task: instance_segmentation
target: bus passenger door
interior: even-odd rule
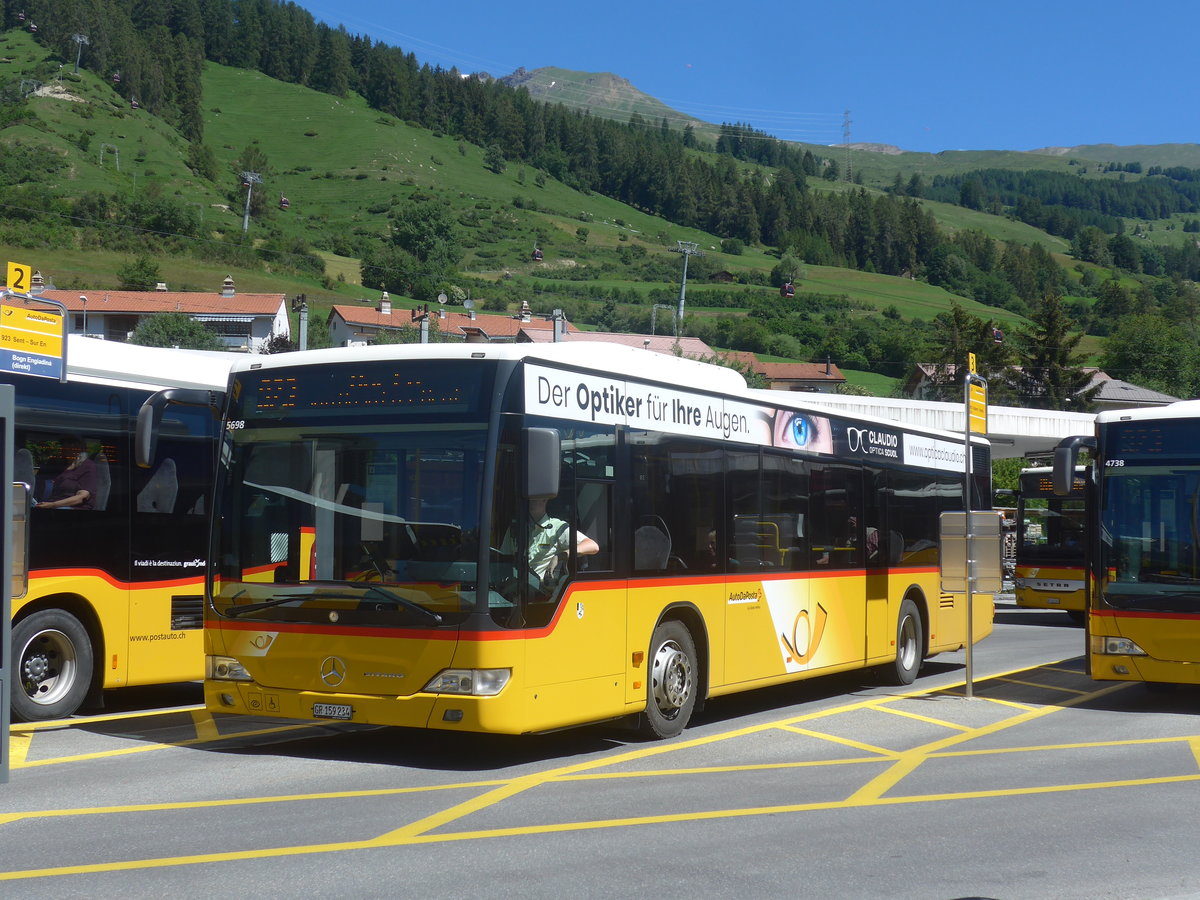
[[[890,582],[889,570],[890,552],[885,500],[885,474],[882,470],[867,468],[864,472],[865,487],[864,498],[864,526],[862,537],[865,558],[866,582],[866,656],[868,660],[889,655],[894,634],[889,608]]]
[[[559,551],[538,580],[541,587],[526,598],[524,627],[528,630],[524,686],[537,701],[536,715],[551,728],[556,721],[578,720],[579,709],[597,710],[596,718],[620,713],[624,702],[620,675],[624,670],[625,651],[626,595],[624,585],[614,581],[613,502],[615,435],[611,429],[564,428],[558,422],[562,443],[562,474],[559,495],[545,503],[545,513],[557,528],[566,528],[565,552]]]

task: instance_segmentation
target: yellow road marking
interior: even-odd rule
[[[884,760],[891,758],[895,755],[890,753],[886,756],[873,755],[866,757],[736,765],[649,770],[642,770],[630,772],[616,772],[584,773],[560,776],[552,781],[563,783],[583,781],[613,780],[635,778],[660,778],[664,777],[730,773],[824,767],[847,765],[877,764]]]
[[[930,754],[951,746],[986,735],[990,735],[1076,705],[1091,699],[1095,699],[1124,688],[1126,683],[1118,683],[1064,700],[1055,705],[1029,711],[974,729],[905,751],[893,765],[852,795],[850,801],[857,802],[880,798],[901,780],[917,768]]]
[[[963,731],[970,731],[972,727],[914,713],[910,711],[900,709],[896,709],[889,706],[879,706],[879,711],[898,716],[909,718],[914,720],[941,727]]]
[[[647,777],[651,772],[603,773],[596,770],[783,728],[834,741],[834,737],[795,727],[799,724],[867,708],[887,709],[888,702],[945,693],[956,687],[912,691],[887,698],[871,698],[843,706],[684,741],[647,747],[512,779],[371,791],[120,807],[16,813],[0,816],[0,823],[22,819],[107,814],[160,809],[179,809],[475,788],[490,788],[476,797],[367,840],[101,863],[0,873],[0,880],[143,869],[365,849],[515,835],[532,835],[646,824],[686,822],[842,808],[1032,794],[1199,781],[1200,774],[1069,785],[888,797],[882,796],[926,759],[997,751],[947,750],[971,739],[998,732],[1130,686],[1119,682],[1043,708],[1025,709],[1021,714],[902,752],[880,751],[893,761],[886,772],[843,801],[670,814],[578,823],[564,823],[435,834],[428,833],[526,791],[552,782],[621,777]],[[712,772],[870,762],[879,763],[879,757],[869,759],[691,769]],[[240,738],[310,726],[290,726],[235,735]],[[120,754],[123,750],[77,757],[86,759]],[[1108,744],[1164,742],[1147,739],[1129,742],[1117,741]],[[197,740],[159,746],[180,746],[205,742]],[[1192,745],[1200,763],[1200,751]]]
[[[24,762],[32,740],[32,736],[28,734],[18,732],[10,733],[8,759],[10,768],[19,768]]]
[[[505,837],[588,831],[608,828],[704,821],[862,807],[884,806],[997,797],[1029,796],[1052,793],[1195,782],[1200,781],[1200,774],[1011,789],[916,795],[860,801],[835,801],[672,814],[467,831],[433,835],[413,831],[411,827],[394,830],[375,839],[250,850],[35,869],[0,873],[0,881],[42,877],[102,873],[335,852]]]
[[[896,751],[821,732],[790,726],[781,726],[780,730],[784,730],[811,737],[824,741],[840,744],[873,753],[886,758],[894,758],[898,755]]]
[[[1072,688],[1055,685],[1045,684],[1010,678],[999,678],[998,681],[1009,684],[1013,684],[1031,687],[1042,690],[1055,691],[1074,694],[1087,694],[1091,692]]]
[[[169,708],[92,716],[84,716],[62,719],[49,720],[41,722],[12,724],[12,730],[28,731],[28,732],[59,729],[85,724],[90,724],[167,715],[184,712],[191,712],[204,709],[203,704]]]
[[[212,716],[204,706],[192,711],[191,715],[196,731],[198,741],[205,742],[220,740],[221,736]]]
[[[20,765],[12,764],[12,769],[55,765],[136,754],[167,749],[192,746],[219,741],[225,741],[321,727],[324,723],[313,722],[296,725],[281,726],[224,735],[217,734],[212,737],[199,737],[173,742],[162,742],[77,755],[24,762]]]
[[[1035,705],[1017,702],[1000,698],[983,696],[976,698],[995,704],[1028,711],[1039,708]]]

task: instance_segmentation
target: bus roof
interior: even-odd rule
[[[1123,421],[1151,420],[1189,418],[1200,418],[1200,400],[1183,400],[1163,406],[1157,406],[1118,410],[1109,410],[1101,412],[1097,415],[1096,421],[1097,425]]]
[[[347,363],[393,359],[455,359],[532,360],[562,364],[607,375],[635,375],[639,378],[698,389],[726,393],[745,393],[745,379],[735,370],[698,361],[621,345],[598,342],[573,341],[547,344],[533,343],[487,344],[471,343],[399,344],[314,350],[264,356],[244,357],[234,370],[238,372],[284,366]]]
[[[246,354],[229,352],[147,347],[74,335],[68,335],[67,362],[68,380],[72,381],[130,387],[141,387],[151,390],[173,387],[225,390],[232,364],[246,358]]]

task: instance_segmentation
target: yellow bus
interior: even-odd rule
[[[28,486],[27,534],[28,576],[27,592],[12,601],[11,711],[15,719],[29,721],[59,718],[102,702],[104,689],[195,680],[202,678],[202,588],[207,552],[207,522],[218,421],[211,412],[175,405],[159,429],[161,452],[153,468],[142,471],[132,463],[135,420],[144,399],[163,388],[224,391],[233,354],[146,348],[71,335],[67,344],[67,381],[14,373],[0,375],[0,381],[15,385],[14,479]]]
[[[962,437],[817,411],[794,394],[750,391],[731,369],[630,348],[574,341],[547,345],[410,345],[289,353],[234,366],[219,457],[205,622],[207,705],[213,712],[515,734],[619,719],[656,738],[677,735],[705,699],[828,673],[876,667],[895,683],[912,683],[925,657],[962,648],[968,640],[965,597],[939,591],[938,513],[963,507],[965,454]],[[989,446],[981,440],[972,449],[975,503],[990,503]],[[975,596],[974,640],[991,633],[992,597]]]
[[[1019,479],[1014,577],[1015,601],[1019,607],[1062,610],[1076,622],[1083,623],[1086,609],[1086,591],[1084,555],[1088,490],[1087,469],[1079,468],[1070,496],[1060,497],[1055,493],[1051,467],[1024,469]]]
[[[1090,506],[1086,562],[1093,584],[1087,616],[1088,668],[1093,679],[1139,681],[1149,684],[1200,683],[1200,439],[1200,401],[1182,401],[1163,407],[1101,412],[1096,419],[1094,437],[1065,438],[1055,453],[1054,477],[1056,488],[1063,497],[1070,492],[1080,448],[1091,449],[1096,502]]]

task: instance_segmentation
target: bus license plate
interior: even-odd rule
[[[353,715],[353,709],[351,705],[338,704],[316,703],[313,706],[313,714],[314,718],[319,718],[345,720],[350,720]]]

